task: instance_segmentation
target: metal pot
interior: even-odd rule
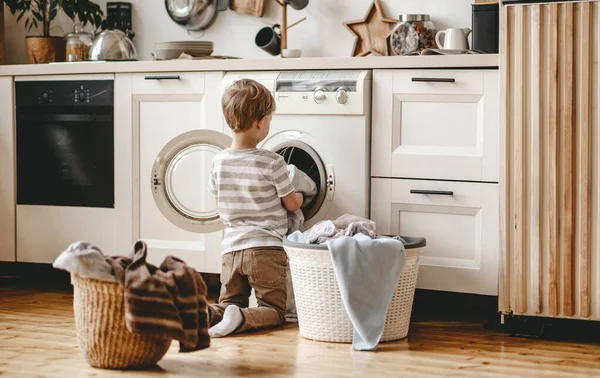
[[[107,29],[103,31],[96,37],[89,50],[89,59],[93,60],[122,61],[137,60],[137,53],[134,45],[131,39],[134,33],[128,32],[127,34],[120,30],[116,29]]]
[[[220,12],[228,9],[229,0],[165,0],[165,5],[167,12],[172,20],[189,31],[202,31],[210,27],[215,21],[219,10]]]

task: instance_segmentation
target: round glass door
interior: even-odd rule
[[[208,130],[195,130],[178,136],[168,143],[161,151],[157,157],[152,172],[152,190],[155,202],[163,215],[177,226],[188,231],[202,233],[216,231],[224,227],[219,217],[216,201],[208,190],[208,184],[212,168],[212,159],[224,149],[230,147],[231,139],[224,134]]]
[[[167,197],[174,209],[184,216],[196,220],[202,220],[218,217],[218,213],[215,201],[212,195],[207,191],[207,185],[212,167],[212,159],[222,150],[214,145],[206,144],[197,144],[186,148],[175,155],[166,168],[165,176],[164,180]]]

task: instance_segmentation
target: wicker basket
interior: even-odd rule
[[[284,246],[288,255],[293,284],[300,333],[303,337],[314,340],[330,342],[351,343],[353,338],[353,326],[346,313],[327,247],[323,245],[309,245],[292,243],[286,240]],[[381,341],[392,341],[407,337],[419,266],[418,260],[422,249],[425,245],[425,238],[404,238],[407,242],[406,247],[406,262],[388,308],[384,330]]]
[[[114,369],[136,368],[155,365],[167,352],[171,344],[171,339],[159,339],[146,337],[130,332],[126,327],[124,305],[124,291],[119,285],[80,277],[72,274],[72,281],[74,288],[74,304],[75,324],[78,342],[81,349],[90,365],[97,368]]]

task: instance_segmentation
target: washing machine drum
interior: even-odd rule
[[[308,175],[316,183],[317,193],[311,202],[302,207],[305,221],[312,219],[320,210],[324,202],[327,192],[326,169],[321,159],[314,149],[304,142],[296,141],[287,141],[272,148],[272,150],[280,154],[288,165],[293,165]]]

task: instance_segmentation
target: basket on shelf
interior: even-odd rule
[[[346,313],[333,268],[330,256],[326,245],[316,245],[292,243],[286,239],[284,243],[284,247],[288,255],[296,304],[300,335],[306,338],[319,341],[347,343],[352,343],[354,330],[353,326]],[[406,261],[389,305],[382,337],[382,342],[402,339],[407,336],[408,332],[419,267],[419,256],[426,243],[425,238],[416,238],[402,237],[405,241]]]
[[[124,303],[124,290],[118,284],[89,279],[73,274],[71,278],[74,289],[74,306],[75,324],[78,343],[88,362],[92,367],[108,369],[120,369],[141,367],[154,365],[164,357],[173,341],[169,339],[152,338],[130,332],[126,327]]]

